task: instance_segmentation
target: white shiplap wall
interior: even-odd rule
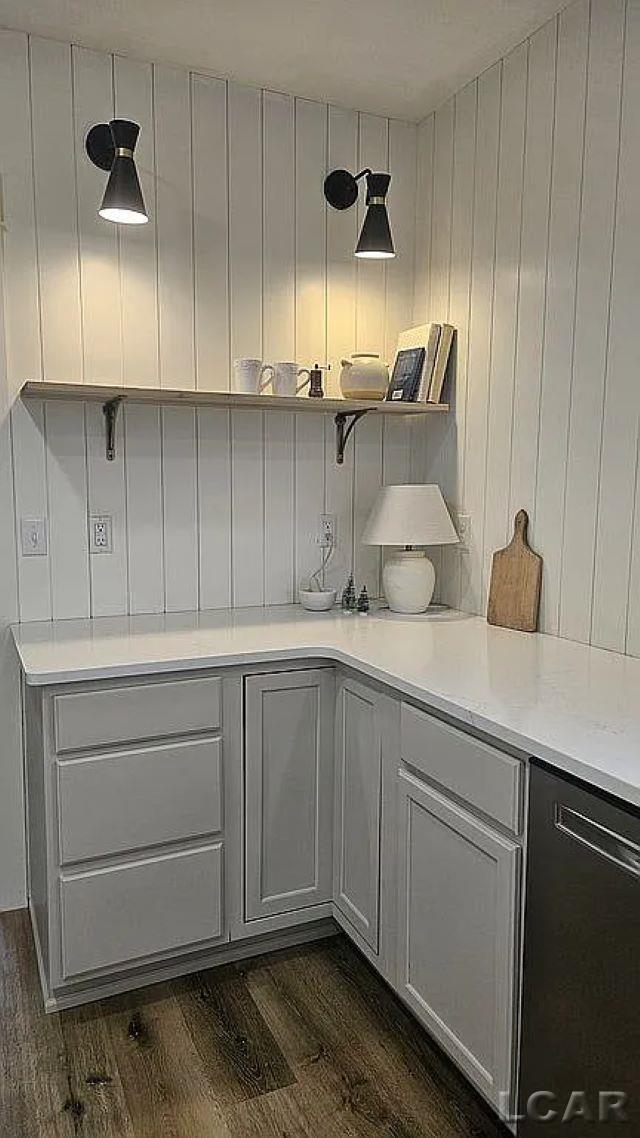
[[[471,552],[445,551],[440,587],[445,600],[478,613],[485,609],[492,551],[506,543],[515,510],[525,506],[531,517],[531,538],[545,562],[541,625],[546,632],[640,656],[640,496],[638,492],[638,421],[640,408],[638,290],[640,254],[640,0],[578,0],[419,125],[418,216],[415,318],[448,319],[459,328],[454,416],[429,427],[426,476],[440,483],[452,507],[471,516]]]
[[[0,763],[0,909],[24,900],[17,677],[5,630],[11,621],[282,603],[295,599],[297,582],[317,567],[316,524],[321,511],[337,514],[339,547],[326,578],[339,587],[351,566],[374,594],[379,588],[379,559],[357,541],[381,480],[408,480],[423,450],[424,424],[361,423],[342,469],[334,465],[331,417],[128,406],[118,422],[118,461],[106,463],[100,405],[14,402],[25,379],[227,390],[233,358],[296,359],[304,365],[331,360],[330,390],[336,391],[338,359],[357,348],[392,354],[398,330],[410,323],[413,296],[417,130],[416,126],[50,41],[0,30],[0,172],[5,230],[1,231],[6,345],[0,351],[3,408],[0,423],[0,633],[0,708],[3,723]],[[136,160],[152,221],[144,228],[116,229],[96,217],[106,177],[89,163],[83,147],[86,130],[116,114],[142,124]],[[336,166],[390,168],[397,257],[392,266],[356,263],[353,254],[359,217],[327,210],[321,189],[326,170]],[[20,517],[48,518],[49,556],[17,557],[15,538]],[[95,513],[114,517],[114,554],[88,556],[87,517]]]
[[[227,390],[232,359],[240,355],[332,363],[330,386],[335,390],[339,357],[357,348],[392,353],[398,330],[410,321],[413,293],[417,132],[414,126],[191,74],[3,31],[0,35],[0,171],[3,177],[8,375],[14,393],[26,378]],[[411,433],[407,424],[363,424],[344,470],[334,471],[332,425],[320,417],[128,406],[119,428],[118,460],[106,465],[100,407],[51,403],[13,408],[17,516],[47,515],[50,529],[49,557],[18,560],[20,618],[25,620],[283,602],[294,599],[296,582],[318,565],[315,520],[324,509],[338,514],[340,549],[328,576],[337,585],[351,564],[374,593],[378,586],[378,556],[358,547],[358,534],[383,473],[409,478]],[[143,228],[117,230],[96,217],[105,176],[87,161],[83,140],[91,123],[111,117],[115,110],[142,123],[138,161],[152,222]],[[327,167],[339,164],[391,168],[398,259],[389,267],[355,262],[352,253],[359,218],[326,210],[321,187]],[[107,513],[114,517],[114,555],[88,557],[86,514]]]

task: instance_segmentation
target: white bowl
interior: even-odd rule
[[[334,606],[336,598],[336,590],[309,590],[299,589],[299,596],[300,602],[304,608],[310,611],[328,611]]]

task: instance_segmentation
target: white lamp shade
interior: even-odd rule
[[[435,545],[456,543],[459,539],[438,485],[434,484],[387,485],[381,488],[366,525],[362,540],[364,544],[387,546]]]

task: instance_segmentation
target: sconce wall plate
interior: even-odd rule
[[[325,178],[324,187],[325,198],[334,209],[341,210],[347,209],[355,204],[358,196],[358,186],[357,179],[345,169],[336,169]]]

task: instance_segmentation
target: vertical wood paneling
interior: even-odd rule
[[[262,358],[262,153],[261,130],[261,96],[259,91],[231,83],[228,90],[229,205],[230,307],[231,331],[231,361],[243,357]]]
[[[635,471],[640,403],[637,369],[640,352],[640,329],[638,319],[637,284],[640,261],[640,199],[638,193],[640,172],[640,7],[635,2],[627,7],[623,96],[615,235],[605,399],[602,441],[591,637],[592,644],[622,652],[625,648],[635,487]],[[638,604],[632,593],[632,604]]]
[[[294,574],[294,529],[292,523],[294,512],[294,478],[298,471],[294,463],[294,416],[290,414],[266,414],[264,418],[264,484],[265,506],[264,533],[265,548],[264,565],[264,604],[285,604],[294,600],[293,578]]]
[[[357,259],[357,321],[356,332],[357,350],[382,354],[384,349],[386,267],[384,261]],[[369,168],[374,172],[387,170],[389,161],[388,142],[388,121],[378,116],[361,114],[359,118],[358,169]],[[358,234],[362,225],[365,214],[366,178],[361,185],[358,201]]]
[[[44,434],[44,404],[39,402],[27,404],[18,400],[11,411],[14,463],[15,509],[19,533],[19,518],[47,518],[47,481],[46,450]],[[20,621],[51,619],[50,567],[49,556],[23,556],[18,557],[20,612]]]
[[[6,363],[10,397],[27,378],[42,379],[42,366],[39,327],[39,306],[32,163],[28,47],[27,37],[20,33],[0,31],[0,184],[6,229],[3,234],[5,287]]]
[[[433,182],[434,128],[435,116],[431,115],[418,126],[417,138],[418,148],[416,182],[416,203],[415,266],[413,320],[415,324],[425,323],[430,317],[431,251],[431,237]]]
[[[438,132],[445,110],[419,126],[416,299],[429,293],[431,310],[449,288],[449,317],[458,330],[454,420],[427,432],[426,477],[438,479],[450,501],[471,516],[471,551],[454,554],[460,566],[460,588],[443,585],[442,595],[474,611],[483,611],[492,552],[507,538],[513,512],[522,505],[531,513],[533,542],[545,559],[541,620],[542,629],[616,650],[640,653],[640,603],[636,599],[640,577],[640,510],[637,463],[640,396],[634,379],[638,350],[634,302],[639,223],[636,188],[640,169],[640,137],[636,123],[640,98],[640,10],[634,0],[577,0],[478,81],[479,102],[474,160],[472,97],[462,116],[463,91],[456,99],[452,220],[441,225],[438,180],[445,195],[447,179],[438,153]],[[428,168],[435,172],[430,247],[427,251],[420,202]],[[473,226],[457,223],[465,215],[464,196],[474,192]],[[502,67],[501,122],[497,129],[495,76]],[[493,169],[496,138],[500,139],[497,193]],[[458,147],[463,148],[462,177],[457,176]],[[450,238],[451,261],[441,254]],[[421,469],[414,449],[412,471]],[[464,252],[473,249],[470,270]]]
[[[357,210],[338,211],[327,206],[326,214],[327,236],[327,357],[332,369],[327,378],[327,390],[336,395],[340,394],[339,377],[341,359],[356,350],[356,277],[357,261],[354,255],[357,238]],[[357,163],[358,117],[356,112],[330,106],[328,112],[328,153],[327,170],[342,168],[354,171]]]
[[[557,76],[546,304],[535,511],[535,537],[539,548],[544,549],[543,582],[540,625],[546,632],[557,633],[558,628],[564,492],[570,397],[583,152],[589,17],[589,0],[578,0],[559,15]]]
[[[389,170],[392,176],[388,199],[390,215],[393,219],[393,233],[396,257],[386,265],[386,299],[384,360],[393,366],[399,331],[411,326],[413,301],[415,212],[416,206],[416,128],[411,124],[389,121]],[[405,483],[409,481],[412,434],[410,419],[393,419],[383,421],[383,465],[382,480],[384,484]]]
[[[453,157],[454,147],[454,100],[450,100],[435,113],[434,130],[434,168],[431,231],[431,274],[429,319],[440,323],[448,321],[449,311]],[[449,490],[444,483],[444,471],[446,458],[447,422],[434,422],[430,427],[427,441],[427,461],[426,480],[440,485],[446,499]],[[443,559],[441,546],[428,551],[436,570],[436,598],[440,599],[440,590],[443,582],[442,565]]]
[[[325,447],[325,510],[336,517],[337,544],[325,572],[325,580],[327,587],[342,590],[348,576],[353,569],[354,544],[353,539],[354,465],[354,446],[350,443],[346,448],[343,466],[338,466],[335,462],[335,426],[333,417],[324,417]]]
[[[295,431],[295,579],[294,586],[295,590],[308,581],[309,577],[320,565],[322,552],[316,541],[320,515],[324,509],[324,489],[325,475],[323,418],[315,415],[300,414],[296,416]]]
[[[448,394],[452,410],[446,429],[443,462],[443,478],[450,507],[460,511],[464,476],[469,314],[473,233],[473,218],[477,91],[477,83],[471,83],[455,98],[451,249],[449,315],[450,321],[457,330],[454,345],[454,380]],[[439,594],[443,602],[456,607],[460,599],[460,551],[456,545],[442,548]],[[428,448],[430,424],[415,423],[414,430],[421,429]]]
[[[293,221],[296,206],[295,199],[294,157],[295,149],[294,100],[287,96],[265,91],[263,97],[263,348],[264,361],[295,361],[295,228]]]
[[[544,26],[530,41],[527,98],[527,111],[519,285],[518,319],[509,501],[509,514],[512,519],[519,508],[525,508],[532,516],[535,496],[538,444],[538,425],[546,290],[554,105],[557,23],[553,21]]]
[[[195,411],[190,408],[164,407],[162,412],[163,506],[165,589],[165,607],[168,612],[198,609],[198,584],[199,563],[197,531],[198,519]]]
[[[91,616],[116,615],[126,611],[128,595],[127,569],[125,471],[123,417],[119,414],[116,426],[116,458],[108,463],[105,458],[104,417],[100,403],[88,403],[86,407],[88,498],[88,515],[109,515],[112,520],[112,554],[90,554],[91,598]]]
[[[386,299],[384,359],[392,365],[394,359],[398,333],[411,325],[415,266],[414,262],[415,252],[416,170],[416,127],[412,124],[393,121],[389,122],[389,171],[392,177],[388,197],[389,214],[393,221],[393,234],[396,256],[386,264]]]
[[[264,500],[263,413],[259,411],[232,412],[231,419],[232,443],[232,541],[233,555],[232,602],[236,607],[262,604],[264,583]]]
[[[478,88],[476,160],[474,195],[474,235],[471,274],[471,302],[470,306],[467,408],[465,428],[465,462],[463,496],[464,510],[472,519],[468,556],[460,557],[461,603],[463,608],[478,613],[481,603],[483,557],[482,526],[485,486],[485,462],[487,438],[487,409],[490,374],[496,214],[497,175],[499,142],[501,66],[496,65],[479,77]]]
[[[189,77],[185,72],[157,65],[154,69],[154,115],[155,131],[159,330],[159,364],[161,385],[165,387],[195,388],[193,270],[192,242],[193,236],[190,94]]]
[[[46,404],[45,419],[47,454],[49,536],[49,552],[51,572],[52,618],[59,619],[90,616],[90,588],[88,547],[85,409],[83,404],[53,401]]]
[[[198,447],[198,497],[199,567],[200,587],[199,608],[227,608],[231,603],[231,475],[230,420],[229,412],[213,408],[200,408],[197,413]]]
[[[295,227],[295,277],[296,285],[295,328],[296,358],[306,366],[325,362],[326,350],[325,279],[326,242],[323,185],[326,163],[327,108],[323,105],[298,98],[295,107],[295,183],[296,188]]]
[[[489,397],[483,539],[485,558],[483,577],[483,605],[486,598],[492,551],[506,543],[509,505],[509,466],[512,432],[512,418],[520,278],[520,253],[523,199],[523,172],[527,94],[527,45],[523,44],[504,60],[503,66],[494,289],[492,343],[492,370]]]
[[[133,120],[141,126],[135,153],[137,170],[149,218],[147,225],[120,227],[118,235],[120,258],[122,317],[122,371],[124,384],[139,387],[157,386],[159,379],[157,267],[157,233],[155,179],[155,155],[153,117],[152,69],[150,65],[116,55],[113,60],[116,116]]]
[[[575,326],[575,344],[569,436],[561,590],[560,633],[572,639],[588,642],[590,630],[597,501],[610,293],[612,248],[618,153],[624,5],[622,0],[593,0],[587,90],[585,148]]]
[[[381,553],[379,547],[362,545],[362,536],[371,509],[382,482],[382,419],[377,416],[367,416],[359,422],[355,430],[354,481],[354,570],[358,591],[365,584],[371,598],[378,596],[380,591],[380,575]]]
[[[73,130],[71,51],[69,47],[56,42],[33,38],[30,43],[34,167],[40,299],[40,319],[43,355],[43,376],[48,381],[80,381],[83,377],[81,339],[80,289],[78,247],[76,185],[74,164],[75,142]]]
[[[112,56],[74,47],[72,51],[75,153],[80,257],[82,336],[85,383],[118,384],[122,382],[122,359],[120,277],[118,253],[118,226],[104,221],[97,213],[106,185],[107,175],[90,161],[83,143],[93,124],[109,121],[114,115],[113,70]]]
[[[161,412],[159,408],[138,404],[129,404],[125,408],[127,536],[129,597],[127,611],[133,614],[163,612],[164,608],[164,567],[163,532]]]
[[[228,199],[226,119],[226,83],[199,75],[191,76],[193,160],[193,233],[194,253],[196,386],[202,390],[227,390],[229,386],[228,240]]]

